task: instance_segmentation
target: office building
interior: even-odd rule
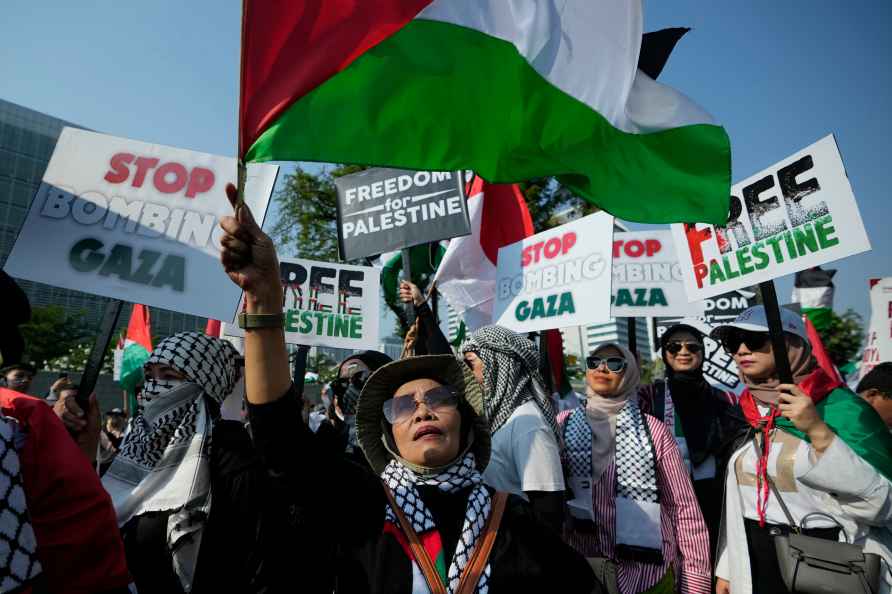
[[[67,126],[81,128],[77,125],[0,99],[0,267],[5,263],[36,192],[62,129]],[[16,279],[29,298],[32,307],[55,305],[62,306],[71,317],[82,317],[88,328],[97,328],[108,300],[102,297],[24,280]],[[187,330],[204,330],[206,319],[152,307],[151,314],[153,335],[160,337]],[[120,325],[126,326],[130,308],[125,308]]]

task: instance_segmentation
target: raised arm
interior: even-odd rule
[[[236,188],[230,183],[225,190],[234,210],[234,216],[222,218],[220,225],[226,233],[221,240],[222,247],[221,258],[224,268],[232,281],[244,290],[247,314],[275,315],[283,312],[283,295],[277,256],[272,240],[259,228],[246,204],[238,202]],[[245,376],[246,396],[249,403],[257,405],[273,402],[283,397],[292,385],[283,328],[281,322],[277,327],[250,329],[245,330]]]

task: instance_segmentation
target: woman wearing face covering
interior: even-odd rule
[[[667,329],[660,339],[660,348],[665,366],[665,378],[639,390],[639,403],[641,410],[663,421],[674,436],[686,465],[690,471],[697,500],[709,531],[711,553],[715,552],[719,529],[724,481],[724,473],[717,463],[722,457],[725,445],[734,433],[745,426],[745,421],[733,395],[712,387],[703,375],[704,351],[704,335],[694,322],[677,324]]]
[[[711,591],[708,533],[694,495],[689,476],[673,436],[664,423],[640,411],[638,404],[639,370],[635,357],[622,344],[601,345],[586,358],[588,399],[585,406],[561,413],[558,418],[563,430],[566,470],[574,498],[568,504],[570,520],[566,537],[569,543],[588,558],[596,573],[612,593],[628,594],[647,592],[676,592],[705,594]]]
[[[220,420],[220,404],[236,385],[238,353],[229,342],[194,332],[176,334],[159,343],[145,364],[146,380],[143,392],[144,408],[133,418],[114,461],[102,481],[112,498],[123,536],[130,569],[141,594],[186,592],[251,591],[249,583],[261,573],[253,552],[261,518],[253,504],[257,492],[263,490],[264,473],[260,469],[248,435],[241,422]]]
[[[713,335],[733,357],[746,388],[739,401],[749,429],[737,436],[727,465],[723,522],[716,573],[718,577],[717,592],[771,594],[788,592],[782,579],[775,549],[775,536],[789,534],[792,526],[772,486],[772,482],[793,519],[805,535],[836,541],[845,537],[836,522],[842,525],[851,543],[865,544],[865,551],[880,553],[889,562],[890,535],[888,530],[892,517],[892,437],[871,407],[816,365],[801,317],[781,308],[781,317],[794,384],[779,382],[764,307],[759,305],[742,312],[734,322],[715,329]],[[885,568],[880,592],[889,592],[889,575]],[[801,527],[803,518],[816,511],[832,517],[813,516]]]
[[[471,374],[450,355],[416,357],[387,364],[372,374],[363,388],[357,408],[357,436],[374,474],[344,459],[339,452],[327,452],[317,447],[307,426],[293,427],[283,421],[300,409],[289,376],[282,321],[281,288],[275,249],[229,186],[228,193],[236,208],[236,216],[223,219],[222,261],[232,280],[245,290],[247,310],[264,323],[246,328],[245,343],[247,396],[255,444],[279,490],[290,493],[290,505],[296,515],[316,514],[324,505],[339,512],[325,517],[325,528],[316,535],[319,550],[331,551],[331,561],[319,564],[316,573],[330,580],[307,583],[314,576],[295,575],[303,591],[364,593],[465,592],[492,593],[530,591],[590,592],[599,590],[587,563],[535,519],[526,504],[518,499],[508,500],[483,484],[481,473],[490,457],[489,438],[478,387]]]
[[[560,457],[559,433],[551,401],[544,388],[544,383],[539,372],[539,352],[533,342],[507,329],[497,326],[487,326],[472,333],[462,345],[461,350],[466,364],[473,372],[483,390],[484,406],[493,438],[492,459],[484,475],[487,484],[525,498],[545,522],[560,533],[562,524],[565,486]]]

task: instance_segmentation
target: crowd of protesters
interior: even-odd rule
[[[863,589],[825,591],[890,592],[892,577],[892,362],[875,366],[852,393],[833,372],[817,365],[801,317],[782,310],[783,337],[793,382],[782,382],[764,307],[757,305],[715,329],[687,322],[670,328],[659,339],[666,376],[644,385],[637,355],[618,342],[602,344],[586,356],[586,392],[558,414],[540,371],[540,354],[534,341],[498,326],[484,327],[470,334],[454,353],[417,286],[404,282],[399,291],[417,319],[400,360],[375,351],[359,351],[342,361],[317,410],[306,405],[291,376],[283,329],[267,324],[246,330],[242,355],[229,342],[197,333],[180,333],[159,342],[146,362],[140,406],[128,423],[119,409],[102,419],[94,396],[82,410],[74,382],[59,377],[47,401],[26,395],[36,369],[19,363],[0,370],[0,593],[358,592],[385,593],[553,592],[770,594],[790,591],[783,554],[790,535],[847,544],[879,560],[879,570],[857,576]],[[274,319],[283,311],[276,250],[242,203],[234,216],[223,220],[222,262],[231,279],[245,291],[247,314]],[[710,386],[703,373],[706,336],[719,342],[736,363],[745,389],[739,397]]]

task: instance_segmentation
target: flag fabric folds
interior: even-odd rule
[[[643,18],[640,0],[408,0],[248,1],[244,3],[239,154],[245,161],[295,160],[351,163],[431,170],[471,169],[490,182],[515,182],[553,174],[564,186],[620,218],[651,223],[689,221],[723,224],[727,220],[730,186],[730,149],[727,134],[694,102],[646,73],[658,74],[661,65],[640,64]]]
[[[134,394],[137,386],[143,381],[143,365],[148,359],[152,349],[150,314],[147,306],[134,303],[124,341],[117,346],[120,353],[116,353],[116,359],[120,360],[120,372],[118,382],[129,394]]]

